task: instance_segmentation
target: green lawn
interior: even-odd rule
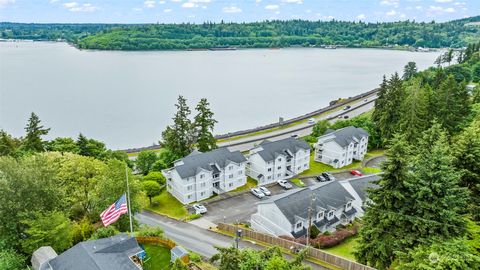
[[[170,261],[170,251],[168,248],[161,246],[151,245],[145,244],[147,245],[144,245],[146,253],[147,253],[147,260],[144,264],[144,269],[147,270],[158,270],[169,269]]]
[[[157,213],[169,216],[173,218],[180,219],[185,218],[188,214],[188,212],[184,206],[174,197],[169,193],[164,188],[159,196],[153,198],[151,202],[158,202],[158,206],[149,205],[145,208]]]
[[[324,249],[325,251],[333,254],[339,256],[355,261],[355,258],[353,254],[354,248],[356,247],[358,239],[358,236],[352,236],[347,239],[342,243],[334,247],[326,249]]]
[[[299,187],[305,187],[305,186],[304,182],[297,178],[295,178],[291,180],[292,183]]]

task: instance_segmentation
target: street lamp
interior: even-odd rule
[[[235,239],[236,245],[236,249],[240,248],[239,247],[239,243],[241,239],[242,235],[242,230],[240,229],[238,229],[236,233],[236,237]]]

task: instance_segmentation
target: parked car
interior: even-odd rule
[[[293,138],[297,138],[299,136],[296,134],[292,134],[291,137]]]
[[[353,175],[358,176],[363,176],[363,174],[358,170],[352,170],[349,172]]]
[[[194,211],[195,209],[195,214],[203,214],[207,213],[207,209],[204,205],[200,204],[194,204],[193,207]]]
[[[331,173],[327,172],[323,172],[321,175],[329,181],[334,181],[335,179],[335,178]]]
[[[316,175],[316,180],[321,181],[319,182],[324,182],[328,181],[324,176],[320,175],[318,175],[317,177]]]
[[[351,108],[351,107],[352,106],[348,105],[346,106],[345,106],[343,110],[347,110]]]
[[[261,190],[257,188],[252,188],[251,191],[252,194],[258,198],[261,199],[266,196],[265,195],[265,194],[261,192]]]
[[[259,187],[260,190],[264,195],[269,196],[271,195],[271,193],[267,188],[262,186],[263,187]]]
[[[368,102],[368,99],[364,99],[364,102]]]
[[[348,119],[350,117],[348,115],[344,115],[343,117],[344,119]]]
[[[314,118],[310,118],[309,120],[308,118],[308,124],[315,124],[315,122],[316,122]]]
[[[292,187],[292,185],[288,182],[285,180],[278,180],[277,182],[279,185],[285,189],[291,189]]]

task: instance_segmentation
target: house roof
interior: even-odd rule
[[[357,178],[352,178],[352,179],[348,181],[352,187],[361,199],[364,202],[367,196],[367,189],[370,188],[374,188],[378,186],[373,182],[379,179],[381,177],[378,175],[368,175],[370,176],[366,176]]]
[[[288,138],[280,140],[271,142],[273,141],[264,140],[258,145],[262,147],[262,150],[256,152],[261,156],[263,160],[267,161],[272,161],[280,155],[289,156],[296,153],[301,149],[306,150],[310,150],[310,145],[307,143],[305,141],[293,138]]]
[[[292,225],[296,222],[295,216],[306,219],[308,216],[308,209],[310,206],[312,198],[316,198],[312,204],[312,208],[319,212],[323,209],[331,210],[340,208],[349,201],[354,199],[342,185],[337,181],[333,181],[316,184],[316,185],[301,189],[274,196],[270,199],[260,203],[275,203],[279,209]],[[316,213],[312,211],[312,215]]]
[[[93,270],[136,270],[140,269],[133,262],[130,257],[143,251],[142,250],[137,243],[136,239],[126,234],[120,234],[113,237],[87,241],[79,243],[50,261],[41,268],[45,270],[82,270],[86,269]]]
[[[368,132],[363,129],[364,128],[358,128],[353,126],[350,126],[336,130],[330,130],[332,129],[327,130],[325,134],[321,137],[334,135],[334,141],[342,147],[346,147],[347,146],[353,141],[359,141],[362,137],[369,136]]]
[[[186,251],[183,247],[179,246],[175,246],[175,247],[171,249],[171,254],[175,256],[172,257],[172,259],[181,258],[184,256],[188,255],[188,251]]]
[[[245,157],[238,151],[231,152],[226,148],[220,148],[207,152],[203,153],[198,151],[195,151],[190,154],[182,159],[183,164],[175,166],[174,168],[182,178],[190,177],[195,175],[202,169],[216,172],[217,168],[211,166],[216,163],[220,168],[224,168],[229,162],[234,162],[238,164],[246,161]]]

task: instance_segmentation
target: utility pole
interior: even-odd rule
[[[133,226],[131,210],[130,192],[129,188],[128,175],[128,167],[126,163],[125,168],[126,177],[127,193],[127,205],[129,217],[130,232],[132,237],[133,237]]]
[[[310,204],[308,208],[308,220],[307,233],[306,246],[308,247],[309,245],[310,231],[312,220],[311,214],[313,205],[314,201],[315,203],[316,197],[313,196],[313,192],[312,191],[310,202]]]

